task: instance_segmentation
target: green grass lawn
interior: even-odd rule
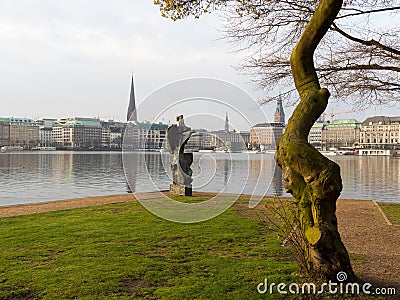
[[[117,204],[0,219],[0,299],[175,299],[273,299],[279,295],[258,295],[256,285],[268,277],[269,282],[296,282],[300,279],[295,274],[298,267],[289,248],[282,247],[270,225],[263,219],[246,216],[242,208],[235,206],[217,218],[197,224],[178,224],[163,220],[149,213],[137,201],[123,204]]]
[[[395,225],[400,225],[400,204],[384,203],[378,203],[390,221]]]

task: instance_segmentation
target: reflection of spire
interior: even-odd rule
[[[124,165],[128,171],[126,173],[126,177],[127,183],[126,181],[127,192],[129,193],[133,193],[137,192],[136,186],[137,174],[137,170],[140,166],[141,165],[141,161],[140,157],[141,153],[135,152],[131,152],[127,153],[127,152],[123,155],[125,155]]]
[[[225,161],[224,159],[224,168],[223,172],[224,176],[224,187],[226,188],[228,183],[229,175],[228,177],[229,173],[229,165],[230,161],[226,159]]]
[[[274,116],[274,122],[276,123],[280,123],[285,124],[285,114],[283,109],[282,100],[281,98],[278,98],[276,110]]]
[[[130,98],[127,115],[127,121],[133,121],[137,122],[137,115],[135,99],[134,86],[133,75],[132,73],[131,85]]]
[[[228,115],[226,111],[225,127],[225,131],[228,132],[229,132],[229,124]]]

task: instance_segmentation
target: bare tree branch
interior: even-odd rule
[[[367,46],[375,46],[382,49],[382,50],[390,52],[397,55],[400,55],[400,50],[398,50],[382,44],[377,41],[373,40],[363,40],[359,38],[353,36],[347,33],[342,30],[334,23],[333,22],[332,29],[333,30],[339,33],[345,37],[355,42],[360,43]]]
[[[383,66],[375,64],[370,64],[372,65],[352,65],[341,67],[327,67],[323,69],[318,69],[317,67],[317,71],[332,71],[336,72],[354,70],[384,70],[389,71],[400,72],[400,67],[394,66]]]
[[[377,9],[365,11],[359,10],[358,9],[356,13],[353,13],[339,16],[335,19],[339,19],[348,17],[357,16],[374,13],[381,12],[392,11],[396,10],[400,10],[400,6],[395,6],[397,7],[389,7]]]

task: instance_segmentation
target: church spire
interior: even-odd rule
[[[274,122],[276,123],[280,123],[285,124],[285,114],[283,108],[282,99],[279,97],[277,101],[277,105],[276,110],[274,116]]]
[[[225,127],[225,132],[229,132],[229,124],[228,115],[226,111]]]
[[[133,75],[132,73],[131,86],[130,97],[128,109],[127,116],[127,121],[132,121],[137,122],[137,115],[135,99],[134,86]]]

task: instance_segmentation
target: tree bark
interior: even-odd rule
[[[306,141],[312,126],[326,108],[330,94],[328,90],[320,87],[319,81],[314,66],[313,55],[315,50],[337,15],[343,4],[343,0],[321,0],[313,16],[304,31],[291,56],[291,65],[296,87],[301,100],[289,121],[284,134],[278,143],[277,150],[277,161],[283,172],[285,190],[293,195],[298,207],[298,215],[301,229],[305,238],[304,250],[308,268],[314,276],[321,276],[326,279],[336,280],[337,273],[341,271],[346,272],[349,280],[355,279],[347,250],[341,240],[337,225],[336,210],[336,202],[342,190],[342,183],[339,166],[328,159]]]

